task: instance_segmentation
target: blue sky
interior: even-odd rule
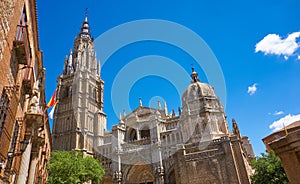
[[[283,1],[279,0],[251,1],[241,1],[237,0],[225,1],[179,1],[169,0],[161,1],[157,0],[147,1],[136,0],[124,1],[100,1],[96,0],[80,1],[53,1],[38,1],[39,33],[40,47],[44,54],[44,64],[46,68],[46,95],[48,100],[56,87],[56,77],[62,73],[64,57],[73,46],[73,41],[79,31],[87,7],[92,34],[95,39],[115,27],[132,21],[148,19],[168,21],[183,26],[195,33],[204,40],[218,61],[222,74],[216,69],[216,75],[223,74],[226,87],[226,112],[230,128],[232,118],[236,119],[242,133],[250,138],[256,154],[262,153],[265,149],[261,139],[273,131],[269,127],[273,122],[273,129],[280,128],[283,122],[287,124],[292,121],[299,119],[300,109],[300,54],[299,46],[300,16],[299,12],[300,2],[295,0]],[[108,117],[108,129],[118,122],[118,116],[114,112],[111,95],[114,90],[113,83],[118,84],[118,74],[130,63],[138,58],[152,56],[160,56],[172,60],[172,67],[158,66],[160,72],[165,72],[166,76],[174,75],[173,66],[178,66],[185,71],[185,75],[176,75],[177,82],[172,82],[167,78],[159,76],[148,67],[148,75],[137,79],[127,92],[130,109],[138,107],[138,100],[141,96],[144,105],[154,105],[158,99],[167,101],[169,110],[179,108],[181,95],[176,88],[178,84],[188,87],[190,80],[185,77],[190,74],[191,63],[198,72],[201,80],[208,83],[210,77],[197,61],[180,47],[157,41],[149,40],[129,44],[119,49],[108,58],[102,67],[101,76],[105,82],[104,110]],[[178,35],[170,30],[170,35],[177,39],[183,38],[183,35]],[[122,79],[122,84],[127,84],[126,75]],[[198,44],[191,43],[197,51]],[[96,52],[99,58],[104,54]],[[222,96],[221,92],[216,91],[218,96]],[[106,41],[108,48],[111,44]],[[120,34],[117,39],[122,39]]]

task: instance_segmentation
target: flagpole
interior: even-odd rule
[[[285,134],[286,135],[288,135],[288,132],[284,123],[283,123]]]

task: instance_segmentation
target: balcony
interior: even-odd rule
[[[138,140],[133,140],[128,142],[129,144],[136,145],[144,145],[151,144],[151,142],[150,137],[145,137],[145,138]]]
[[[151,144],[151,140],[148,140],[144,142],[138,141],[134,141],[134,144],[133,142],[129,143],[125,143],[121,144],[121,150],[125,152],[139,151],[144,150],[150,150],[152,145]]]
[[[37,108],[39,109],[36,111],[30,111],[25,113],[25,127],[26,125],[25,134],[25,138],[23,139],[29,140],[31,136],[38,137],[38,127],[41,127],[44,123],[44,115],[41,108]],[[35,132],[34,135],[31,133]]]
[[[22,83],[22,89],[24,93],[24,94],[28,94],[31,95],[32,93],[33,88],[34,84],[34,79],[33,68],[31,67],[26,67],[25,70],[26,70],[25,73]]]
[[[22,64],[26,65],[29,63],[31,55],[29,42],[27,30],[27,26],[24,26],[18,25],[17,30],[17,34],[16,39],[13,43],[13,48],[15,52],[15,56],[18,63],[18,64]]]

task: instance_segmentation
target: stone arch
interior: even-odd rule
[[[125,183],[130,184],[154,184],[155,182],[155,177],[151,166],[149,165],[141,165],[135,164],[137,165],[133,165],[129,170],[127,175],[126,176]]]
[[[150,139],[150,129],[148,125],[143,126],[140,130],[140,134],[142,139]]]
[[[128,138],[127,136],[128,140],[129,141],[133,141],[137,140],[137,133],[136,129],[132,128],[130,128],[128,132]]]

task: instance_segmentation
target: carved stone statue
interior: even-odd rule
[[[33,93],[29,102],[28,112],[33,113],[38,113],[39,111],[39,97],[38,95],[39,93],[37,89],[35,89],[34,88]]]

